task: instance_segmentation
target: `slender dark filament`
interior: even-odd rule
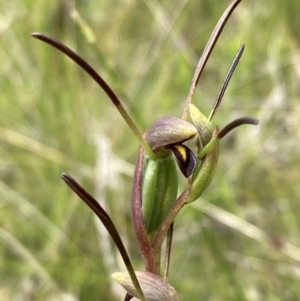
[[[215,102],[213,106],[213,108],[210,114],[209,119],[211,121],[221,102],[230,80],[236,67],[237,66],[245,48],[245,46],[246,45],[242,44],[239,49],[228,71],[226,75],[222,85],[220,89]]]
[[[243,118],[239,118],[231,122],[222,129],[219,133],[217,137],[220,139],[222,138],[232,130],[237,127],[244,124],[249,124],[256,125],[258,124],[258,120],[254,118],[246,117],[241,117]]]
[[[71,189],[87,204],[98,217],[105,227],[109,233],[118,249],[126,266],[138,294],[143,301],[145,298],[142,291],[135,273],[131,263],[130,259],[123,243],[119,234],[110,217],[98,202],[79,184],[69,175],[64,173],[61,176],[62,178]]]
[[[231,15],[234,10],[242,0],[235,0],[225,11],[219,20],[211,35],[209,40],[201,56],[194,74],[188,96],[185,104],[184,111],[182,117],[184,119],[186,119],[187,114],[189,107],[189,105],[191,101],[196,87],[203,71],[205,66],[216,43],[227,21]]]
[[[172,242],[173,238],[174,222],[172,222],[169,228],[167,233],[166,250],[165,266],[164,271],[164,278],[167,282],[168,279],[170,263],[171,254]]]
[[[111,100],[121,115],[127,123],[143,147],[145,151],[153,160],[157,157],[152,151],[147,143],[143,139],[142,135],[129,115],[123,106],[119,99],[110,87],[95,70],[95,69],[88,64],[85,60],[72,50],[68,47],[60,42],[52,38],[40,33],[32,33],[33,37],[46,43],[52,46],[60,51],[70,58],[76,63],[92,77],[97,84],[101,87]]]
[[[81,57],[68,47],[60,42],[52,38],[40,33],[32,33],[32,36],[37,39],[43,41],[48,44],[59,50],[74,61],[91,76],[99,85],[105,92],[109,97],[115,106],[117,107],[122,105],[120,101],[116,95],[113,91],[109,86],[95,70]]]

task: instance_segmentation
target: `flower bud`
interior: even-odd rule
[[[180,169],[185,177],[189,177],[192,173],[196,165],[196,158],[192,151],[186,146],[181,143],[194,137],[197,133],[197,129],[191,124],[182,119],[176,117],[168,116],[169,117],[164,117],[156,121],[150,128],[147,132],[145,138],[151,149],[160,156],[163,157],[167,156],[170,151],[171,151],[176,159],[178,165]]]
[[[155,274],[147,272],[135,271],[136,275],[142,290],[147,301],[179,301],[177,293],[173,287],[165,280],[159,276]],[[122,285],[129,294],[133,296],[138,298],[138,295],[133,285],[130,277],[127,272],[118,272],[111,275],[118,283]]]
[[[182,119],[176,117],[170,116],[166,116],[156,121],[148,130],[145,138],[147,142],[152,150],[160,155],[161,153],[166,156],[165,148],[170,145],[183,143],[183,142],[192,138],[197,134],[197,129],[191,124]]]

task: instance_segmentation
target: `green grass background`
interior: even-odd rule
[[[157,119],[166,115],[181,116],[195,66],[216,23],[230,1],[188,0],[118,0],[79,1],[0,0],[0,300],[122,300],[125,292],[112,282],[110,273],[125,269],[112,243],[91,212],[66,186],[60,178],[61,172],[68,172],[84,185],[109,211],[126,244],[136,269],[142,270],[143,266],[130,221],[130,190],[138,143],[108,98],[90,78],[68,59],[49,46],[30,37],[30,33],[39,31],[61,40],[86,58],[114,89],[142,132]],[[222,127],[237,117],[246,116],[256,117],[261,121],[257,127],[245,126],[237,129],[222,141],[218,170],[213,182],[200,200],[184,208],[176,220],[174,241],[169,281],[179,293],[181,300],[230,301],[273,301],[278,300],[295,301],[300,299],[300,184],[300,129],[299,79],[300,75],[300,0],[244,0],[235,11],[211,56],[193,100],[201,111],[208,115],[227,70],[240,44],[245,43],[246,49],[213,122]],[[181,190],[187,185],[182,177]]]

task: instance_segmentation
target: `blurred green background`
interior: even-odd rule
[[[125,269],[110,239],[89,210],[60,179],[61,172],[69,172],[106,206],[122,236],[137,270],[142,270],[143,266],[130,221],[130,196],[132,177],[138,146],[137,141],[108,98],[90,78],[72,62],[49,46],[30,37],[30,33],[39,31],[61,40],[86,58],[114,89],[142,132],[157,119],[166,115],[181,116],[195,67],[213,28],[230,1],[188,0],[118,0],[79,1],[0,0],[0,300],[122,300],[125,291],[111,281],[110,274]],[[229,66],[240,44],[245,43],[246,49],[214,120],[221,128],[237,117],[248,116],[259,118],[258,127],[246,126],[237,129],[222,141],[220,158],[216,177],[201,200],[184,208],[176,220],[170,275],[170,282],[177,290],[182,300],[226,301],[299,300],[300,254],[300,167],[300,111],[299,96],[300,58],[300,0],[244,0],[233,14],[211,56],[193,100],[202,112],[208,114]],[[181,176],[181,190],[187,185]]]

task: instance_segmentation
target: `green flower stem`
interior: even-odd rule
[[[198,159],[201,160],[202,160],[207,153],[219,142],[221,138],[220,138],[217,136],[215,136],[215,137],[211,139],[209,143],[205,146],[197,156]]]
[[[62,52],[76,63],[92,77],[97,84],[101,87],[111,100],[123,118],[135,135],[145,151],[145,152],[152,160],[156,160],[158,157],[151,149],[147,143],[131,118],[123,106],[119,99],[110,87],[96,71],[81,57],[68,47],[60,42],[43,34],[39,33],[32,33],[33,37],[46,43],[52,46]]]
[[[165,217],[156,234],[150,246],[154,249],[159,248],[162,244],[168,230],[174,220],[176,216],[183,206],[187,203],[186,201],[188,197],[189,192],[189,188],[187,188],[178,198],[171,208],[168,213]]]

